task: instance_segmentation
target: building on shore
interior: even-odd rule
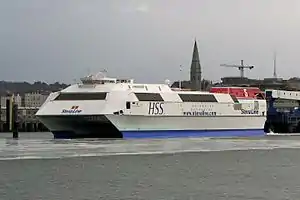
[[[18,105],[18,116],[19,130],[22,131],[46,131],[47,129],[43,124],[39,122],[39,121],[35,115],[39,108],[45,101],[47,99],[48,95],[47,93],[41,93],[36,92],[32,93],[27,93],[23,95],[25,96],[21,96],[17,94],[12,94],[0,97],[1,101],[0,118],[0,132],[5,132],[9,131],[7,116],[8,116],[7,113],[6,102],[9,98],[13,103]]]
[[[23,95],[22,96],[18,94],[10,94],[5,96],[1,96],[0,98],[1,100],[0,104],[2,108],[3,107],[7,105],[6,104],[7,99],[13,99],[13,102],[19,106],[17,107],[34,107],[39,108],[45,101],[49,95],[49,93],[44,93],[35,92],[31,93],[26,93]]]
[[[224,77],[222,78],[220,83],[213,84],[219,86],[233,86],[254,87],[258,87],[262,90],[269,89],[290,90],[300,90],[300,78],[292,78],[285,80],[281,78],[265,78],[261,80],[257,79],[251,79],[244,77],[245,78],[237,77]]]
[[[202,79],[202,70],[200,62],[199,51],[198,53],[198,48],[196,40],[195,40],[193,49],[192,60],[190,70],[190,80],[188,81],[176,81],[170,86],[173,88],[178,88],[190,90],[195,91],[206,90],[209,83],[208,81]]]
[[[175,81],[171,86],[173,89],[178,88],[186,90],[195,90],[193,91],[202,90],[206,91],[215,86],[225,86],[248,87],[258,87],[262,90],[269,89],[295,90],[300,90],[300,78],[295,77],[286,80],[277,77],[276,66],[276,53],[274,56],[274,70],[272,78],[265,78],[261,80],[257,79],[251,79],[243,76],[229,77],[223,77],[220,82],[216,83],[212,83],[212,81],[202,79],[202,70],[199,55],[198,48],[196,40],[194,44],[192,60],[190,70],[190,80]],[[239,71],[241,66],[234,66],[239,68]],[[242,66],[246,67],[242,62]]]
[[[199,91],[202,90],[201,84],[202,78],[202,74],[199,55],[196,39],[195,41],[193,51],[192,61],[190,70],[190,74],[191,90],[195,91]]]
[[[1,107],[6,106],[6,103],[7,99],[11,99],[13,97],[15,104],[17,104],[19,107],[22,106],[22,97],[18,94],[12,94],[14,95],[10,95],[2,96],[0,97],[1,101],[0,103]]]
[[[49,94],[50,93],[43,93],[36,92],[32,93],[25,93],[24,98],[24,106],[27,107],[40,107],[46,100]]]

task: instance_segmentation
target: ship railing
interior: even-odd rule
[[[191,89],[177,88],[171,88],[172,91],[193,91]]]

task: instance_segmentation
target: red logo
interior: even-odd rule
[[[79,109],[78,110],[79,106],[72,106],[71,109],[67,110],[68,109],[64,109],[63,108],[62,113],[80,113],[83,111]]]

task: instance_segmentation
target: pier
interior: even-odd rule
[[[45,132],[50,131],[36,118],[35,114],[38,110],[40,108],[36,107],[18,107],[17,112],[17,128],[19,132]],[[13,120],[12,116],[13,112],[12,106],[10,109],[11,103],[10,106],[6,107],[1,107],[1,113],[0,128],[0,132],[11,132],[13,127]]]
[[[15,93],[8,94],[4,96],[1,96],[0,101],[0,132],[14,132],[14,136],[18,136],[18,132],[43,132],[48,130],[38,119],[35,115],[37,111],[38,111],[40,107],[45,101],[49,94],[47,93],[31,92],[33,93],[27,93],[19,95],[18,93],[14,94]]]

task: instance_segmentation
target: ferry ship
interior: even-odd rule
[[[87,76],[81,79],[81,83],[74,84],[58,92],[51,93],[45,102],[40,108],[36,114],[43,124],[50,129],[55,138],[160,138],[164,137],[168,138],[173,137],[224,137],[247,136],[264,136],[263,126],[266,120],[266,101],[262,92],[257,88],[227,87],[216,87],[207,92],[201,91],[185,91],[171,88],[168,83],[160,84],[144,84],[134,83],[133,79],[125,79],[109,78],[105,74],[100,72],[99,74]]]

